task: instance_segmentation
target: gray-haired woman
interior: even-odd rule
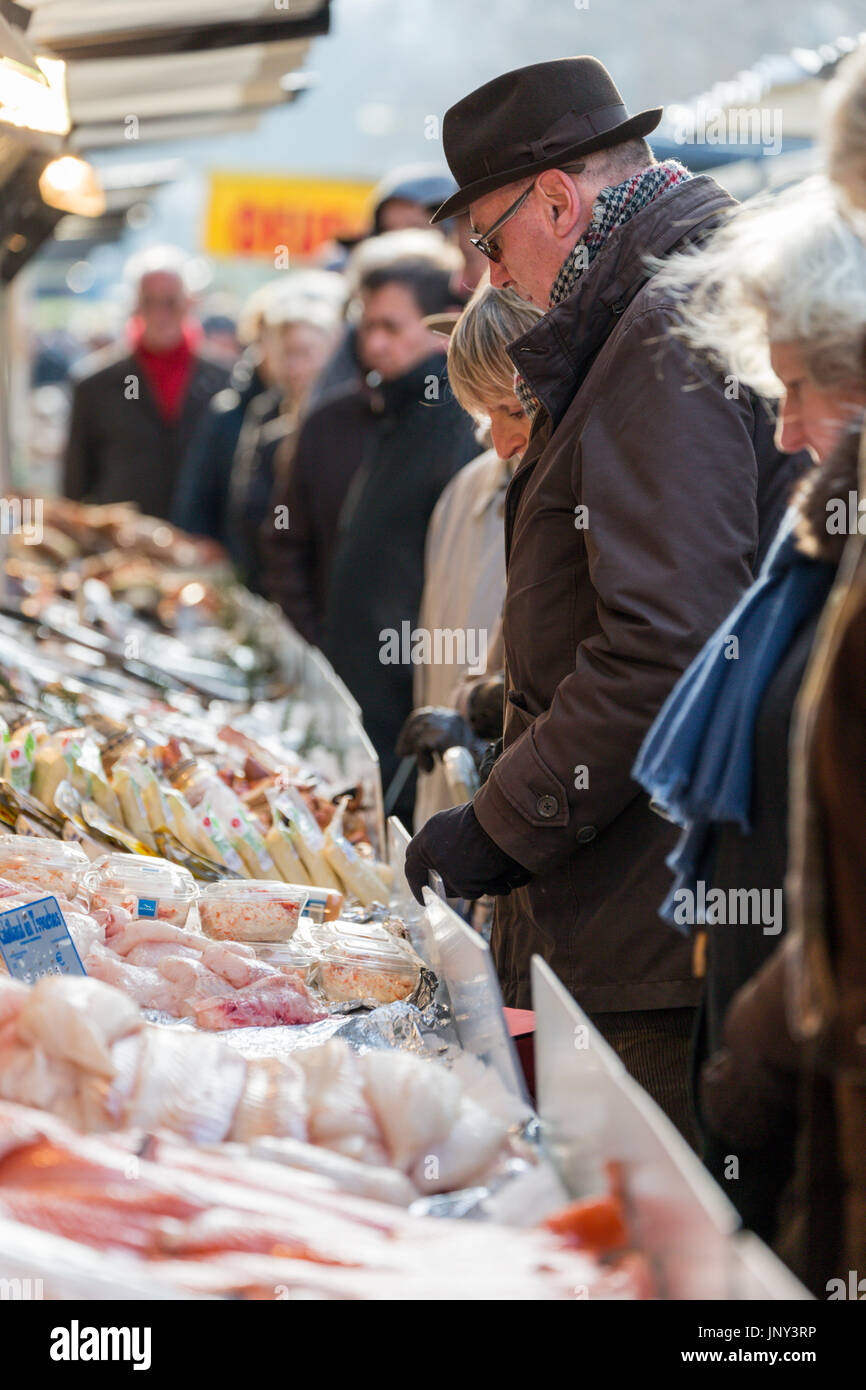
[[[866,397],[863,345],[866,320],[866,250],[840,212],[831,187],[817,180],[740,209],[702,251],[660,272],[682,297],[682,335],[696,348],[724,362],[733,390],[741,381],[779,399],[778,443],[787,451],[807,449],[817,465],[801,485],[758,579],[676,687],[642,748],[635,774],[665,813],[686,828],[671,864],[677,878],[663,911],[674,924],[693,931],[706,950],[706,981],[696,1048],[696,1067],[719,1051],[729,1002],[774,950],[785,927],[784,885],[787,857],[788,745],[792,711],[847,536],[849,494],[856,491],[856,448]],[[755,1105],[730,1113],[718,1082],[728,1071],[725,1056],[706,1067],[699,1108],[705,1160],[749,1225],[770,1240],[775,1233],[778,1197],[792,1169],[795,1115],[787,1106]]]

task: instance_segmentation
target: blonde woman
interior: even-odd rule
[[[418,665],[415,677],[415,709],[404,725],[397,748],[402,756],[415,755],[419,768],[414,824],[417,830],[435,813],[466,798],[452,795],[440,757],[450,746],[463,745],[477,750],[486,737],[497,737],[497,713],[501,732],[502,688],[496,676],[501,659],[494,650],[505,585],[503,508],[506,485],[527,444],[531,422],[514,390],[514,368],[506,348],[539,320],[542,312],[510,291],[500,291],[483,282],[452,329],[448,350],[448,380],[456,398],[490,438],[493,445],[452,480],[440,497],[428,529],[425,556],[425,582],[418,624],[419,630],[457,633],[450,655],[455,658]],[[478,678],[484,668],[495,674],[490,682],[476,682],[470,708],[460,700],[469,722],[453,707],[464,678]]]

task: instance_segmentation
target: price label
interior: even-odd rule
[[[85,971],[56,898],[49,896],[20,907],[0,913],[0,953],[11,977],[29,984],[46,974],[87,975]]]

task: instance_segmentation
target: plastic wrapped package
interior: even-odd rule
[[[207,843],[201,831],[191,807],[183,794],[173,787],[162,787],[162,793],[169,819],[167,827],[185,847],[195,853],[212,857],[212,846]]]
[[[84,797],[91,798],[112,823],[122,823],[121,808],[116,792],[108,781],[103,768],[98,747],[86,730],[73,728],[59,731],[42,739],[36,747],[30,792],[51,810],[55,805],[55,795],[61,783],[68,782]]]
[[[236,872],[240,860],[240,870],[253,879],[280,879],[281,875],[266,845],[264,835],[254,822],[240,798],[222,781],[213,768],[203,762],[189,761],[178,765],[171,774],[172,783],[185,797],[198,816],[198,824],[212,847],[202,849],[210,856],[220,859]]]
[[[153,838],[154,831],[170,827],[170,816],[154,771],[144,762],[126,754],[114,764],[112,782],[120,803],[126,825],[149,847],[156,848]]]
[[[48,735],[47,725],[37,720],[27,720],[14,729],[4,743],[3,777],[17,791],[30,792],[37,747],[39,742]]]
[[[263,942],[281,942],[290,940],[295,933],[307,895],[306,887],[296,885],[286,885],[273,880],[244,880],[209,884],[202,890],[199,902],[199,916],[202,930],[206,935],[215,939]]]
[[[365,907],[377,902],[387,905],[390,894],[389,888],[373,863],[360,855],[355,847],[343,834],[343,820],[346,802],[342,801],[323,834],[324,854],[328,862],[348,890]]]
[[[342,891],[343,886],[325,854],[325,840],[323,832],[300,794],[293,788],[289,788],[278,797],[275,804],[285,820],[292,843],[302,863],[307,881],[324,887]]]
[[[73,842],[28,835],[0,834],[0,876],[16,882],[24,882],[43,888],[46,894],[58,894],[70,900],[75,898],[82,872],[88,868],[89,860],[81,846]]]
[[[287,882],[302,883],[306,881],[306,872],[294,845],[287,827],[283,824],[274,824],[265,836],[265,843],[283,880]]]
[[[161,858],[146,858],[130,854],[112,853],[103,856],[85,869],[81,876],[81,885],[88,898],[91,909],[120,906],[137,918],[151,918],[169,922],[178,927],[186,926],[193,905],[198,898],[198,888],[190,872]]]

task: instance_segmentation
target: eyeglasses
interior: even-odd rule
[[[491,239],[521,208],[527,200],[535,187],[535,179],[531,184],[492,226],[485,234],[469,237],[471,244],[478,248],[489,260],[497,264],[501,261],[502,253],[501,247],[492,243]]]

